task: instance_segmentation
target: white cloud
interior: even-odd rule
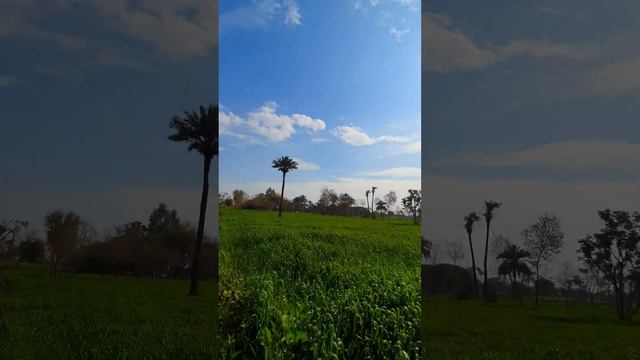
[[[305,161],[301,159],[297,158],[293,158],[293,160],[297,162],[298,166],[298,170],[316,170],[320,169],[320,166],[312,162]]]
[[[339,126],[330,132],[343,142],[355,146],[367,146],[382,142],[404,142],[409,141],[409,138],[389,135],[383,135],[375,137],[370,136],[364,132],[361,128],[354,126]]]
[[[590,73],[583,78],[569,95],[596,95],[606,93],[612,93],[612,94],[629,91],[640,90],[640,56],[620,62],[607,65]]]
[[[493,44],[489,44],[484,47],[479,47],[463,33],[453,26],[453,22],[444,14],[439,14],[424,12],[422,16],[422,30],[423,34],[422,55],[425,62],[426,70],[443,73],[460,70],[476,70],[485,68],[497,62],[504,61],[516,57],[545,58],[549,57],[562,58],[573,60],[582,60],[593,56],[597,51],[595,47],[582,44],[555,43],[545,39],[524,39],[516,40],[501,46]]]
[[[0,88],[7,87],[11,87],[17,85],[19,82],[18,78],[14,77],[15,76],[0,75]]]
[[[321,143],[329,141],[328,139],[324,138],[312,138],[311,141],[311,143]]]
[[[225,13],[220,14],[220,28],[227,29],[238,28],[248,30],[258,28],[266,28],[275,17],[283,12],[283,23],[291,27],[301,26],[301,19],[300,8],[295,0],[261,0],[259,1],[254,1],[250,4],[238,7]]]
[[[299,7],[294,0],[289,0],[285,2],[287,8],[284,22],[289,26],[297,26],[301,25],[301,16]]]
[[[415,167],[395,167],[393,168],[387,169],[363,174],[363,175],[370,176],[388,177],[401,178],[421,178],[421,168]]]
[[[410,30],[408,26],[406,26],[401,29],[396,28],[396,26],[391,26],[389,29],[389,34],[390,34],[395,37],[396,41],[401,41],[404,36],[410,32]]]
[[[220,110],[220,128],[222,134],[232,135],[240,138],[244,135],[238,132],[244,129],[261,136],[272,142],[280,142],[288,139],[296,133],[296,128],[305,130],[315,133],[324,130],[326,126],[324,121],[319,119],[315,119],[307,115],[295,113],[291,115],[277,114],[277,104],[274,102],[267,102],[257,109],[248,113],[245,119],[229,111]]]
[[[406,7],[411,11],[418,11],[420,7],[419,2],[419,0],[392,0],[392,2],[395,2],[401,5]]]
[[[400,154],[417,154],[421,153],[421,141],[417,141],[402,146],[400,150],[397,152]]]
[[[568,141],[549,143],[523,150],[504,154],[490,155],[472,155],[441,161],[441,164],[477,165],[489,167],[533,167],[546,168],[554,170],[579,171],[586,170],[635,170],[640,169],[640,145],[612,140],[586,140],[582,141]]]

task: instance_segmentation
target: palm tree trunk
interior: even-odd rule
[[[201,197],[200,209],[196,243],[194,252],[194,256],[191,262],[191,278],[189,295],[197,295],[199,291],[198,285],[199,275],[199,261],[203,238],[207,204],[209,185],[209,174],[212,157],[205,156],[204,162],[203,185]]]
[[[483,279],[484,280],[483,285],[483,296],[486,300],[487,296],[487,280],[488,276],[487,271],[488,246],[489,238],[490,225],[490,221],[486,221],[486,233],[485,250],[484,254]]]
[[[539,303],[539,259],[536,263],[536,273],[535,292],[535,306],[537,307]]]
[[[366,195],[367,207],[367,212],[369,213],[370,206],[369,205],[369,200],[368,195]],[[368,213],[367,215],[369,215]]]
[[[278,216],[281,216],[282,211],[283,197],[284,195],[285,179],[286,172],[283,172],[283,176],[281,192],[280,200],[279,205],[279,212]]]
[[[480,295],[479,294],[478,289],[478,285],[476,267],[472,242],[471,232],[468,232],[468,236],[470,248],[471,257],[472,261],[472,270],[474,281],[474,288],[476,296]]]

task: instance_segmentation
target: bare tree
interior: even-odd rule
[[[453,240],[455,241],[450,241],[446,243],[446,247],[445,251],[450,260],[453,262],[453,265],[457,265],[458,261],[463,260],[466,256],[463,244],[459,241]]]
[[[536,222],[530,225],[521,232],[525,240],[525,248],[531,255],[530,259],[535,271],[535,304],[537,307],[539,300],[539,289],[540,273],[541,267],[545,266],[547,262],[551,261],[554,256],[559,253],[563,245],[563,241],[564,235],[561,229],[560,223],[557,217],[549,214],[544,214],[538,218]]]

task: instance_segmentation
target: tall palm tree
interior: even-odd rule
[[[279,206],[279,212],[278,216],[281,216],[282,210],[282,206],[284,193],[285,181],[285,177],[287,172],[297,169],[298,164],[291,158],[287,156],[284,156],[277,159],[273,160],[272,167],[277,169],[278,171],[282,172],[282,186],[280,199]]]
[[[511,244],[496,257],[503,260],[498,269],[499,275],[508,277],[511,282],[514,299],[519,299],[521,306],[522,304],[522,299],[519,295],[517,290],[518,278],[530,277],[533,273],[524,260],[531,256],[531,254],[518,246],[514,244]]]
[[[488,273],[487,268],[488,246],[489,242],[490,226],[491,222],[494,217],[494,211],[500,207],[501,203],[489,200],[489,201],[485,200],[483,217],[485,218],[486,226],[486,237],[485,246],[483,274],[484,279],[483,288],[483,295],[486,299],[487,295],[487,287]]]
[[[467,233],[470,249],[472,264],[474,283],[474,288],[477,297],[479,294],[477,276],[476,266],[475,262],[473,246],[472,241],[472,235],[474,223],[480,220],[480,218],[476,212],[472,212],[464,217],[464,226]]]
[[[184,117],[175,116],[170,122],[169,127],[176,132],[168,137],[168,139],[177,142],[184,142],[188,144],[188,151],[195,150],[203,156],[204,160],[203,183],[201,196],[199,217],[196,241],[193,258],[191,262],[191,278],[189,295],[198,295],[199,265],[200,255],[204,233],[205,220],[209,187],[209,175],[212,159],[218,155],[218,140],[219,134],[218,127],[219,123],[218,118],[218,106],[211,105],[207,108],[200,106],[199,111],[193,111],[189,112],[183,109]]]
[[[370,190],[366,190],[365,194],[367,202],[367,212],[369,212],[370,208],[369,202],[369,198]]]
[[[373,186],[371,190],[371,208],[373,217],[375,218],[374,205],[375,197],[374,199],[375,190],[378,188],[374,186]]]

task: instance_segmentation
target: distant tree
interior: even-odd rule
[[[578,270],[588,292],[590,296],[590,302],[594,304],[596,295],[605,287],[606,281],[603,275],[598,268],[593,265],[587,264],[585,268],[581,268]]]
[[[508,277],[511,282],[514,299],[518,299],[522,306],[522,299],[518,292],[518,279],[521,278],[529,277],[533,274],[524,260],[528,258],[531,254],[530,253],[514,244],[507,247],[498,257],[498,258],[503,260],[499,267],[499,275]]]
[[[20,262],[39,263],[44,261],[45,253],[45,242],[39,238],[37,232],[34,230],[27,234],[18,246],[18,258]]]
[[[478,286],[476,266],[473,246],[472,239],[472,235],[474,224],[480,220],[480,218],[476,212],[471,212],[464,217],[464,227],[468,236],[469,245],[472,263],[472,268],[474,283],[474,289],[476,296],[479,296],[479,291]]]
[[[375,190],[378,188],[375,186],[373,186],[371,190],[371,212],[373,217],[375,218],[374,203]]]
[[[626,211],[613,211],[607,209],[598,212],[605,226],[599,231],[580,240],[579,257],[585,264],[596,267],[603,275],[605,280],[612,285],[615,295],[616,312],[620,320],[629,322],[640,306],[640,213],[636,212],[632,214]],[[633,297],[635,292],[638,297]]]
[[[272,167],[283,173],[282,174],[282,187],[280,197],[279,211],[278,216],[281,216],[282,212],[282,204],[284,195],[285,179],[286,173],[293,170],[297,169],[298,163],[291,158],[287,156],[283,156],[273,160],[272,163]]]
[[[229,194],[225,192],[226,193],[223,193],[219,194],[219,202],[218,202],[220,206],[232,206],[233,204],[233,200]]]
[[[418,223],[418,215],[421,206],[422,194],[421,190],[409,189],[409,195],[402,199],[403,206],[413,217],[414,224]]]
[[[465,253],[464,248],[461,242],[457,241],[450,241],[447,242],[445,251],[450,260],[452,261],[453,265],[457,265],[458,261],[465,259]]]
[[[483,274],[484,278],[483,287],[483,296],[487,299],[488,274],[487,267],[488,253],[488,249],[490,229],[490,224],[494,217],[494,211],[500,207],[501,203],[493,201],[489,201],[485,200],[483,217],[484,217],[486,225],[486,233],[485,250],[484,259]]]
[[[380,200],[376,202],[376,211],[381,212],[379,213],[384,214],[386,213],[388,209],[387,205],[384,201]]]
[[[303,211],[307,209],[308,205],[308,201],[305,195],[301,195],[296,197],[292,200],[293,211]]]
[[[389,191],[384,197],[383,199],[384,201],[387,205],[389,211],[391,211],[391,210],[396,203],[397,201],[397,194],[393,191]]]
[[[204,233],[208,194],[209,188],[209,175],[211,163],[214,157],[218,155],[219,147],[219,129],[218,106],[211,105],[207,108],[200,106],[199,111],[184,111],[184,117],[182,118],[175,116],[168,126],[176,132],[169,136],[168,139],[176,142],[184,142],[188,144],[188,151],[195,150],[202,155],[204,159],[203,182],[200,205],[199,217],[195,247],[193,254],[193,260],[191,264],[191,277],[189,295],[197,295],[199,292],[198,284],[199,276],[199,262]]]
[[[50,275],[56,275],[60,265],[71,259],[75,250],[80,242],[80,228],[83,221],[78,215],[73,212],[65,212],[61,210],[54,210],[46,215],[44,224],[47,236],[47,244],[49,248],[49,259]]]
[[[367,203],[367,211],[368,213],[370,208],[369,201],[369,194],[372,192],[369,190],[370,189],[366,190],[365,194]],[[373,199],[372,200],[373,202]]]
[[[246,199],[247,198],[247,194],[242,190],[237,189],[232,192],[233,206],[239,208],[240,208]]]
[[[549,214],[544,214],[538,218],[536,222],[530,225],[521,232],[525,240],[525,247],[531,255],[531,261],[534,267],[536,277],[535,280],[535,305],[538,307],[540,271],[555,255],[559,253],[563,245],[563,241],[564,235],[561,229],[560,222],[557,217]]]
[[[28,226],[28,221],[12,220],[0,219],[0,256],[4,254],[9,252],[11,248],[15,245],[16,241],[16,237],[19,232],[24,228]]]
[[[573,285],[573,281],[575,274],[573,264],[570,260],[566,260],[561,263],[559,277],[558,282],[562,291],[563,296],[565,301],[565,304],[568,308],[569,304],[569,295],[572,289]]]
[[[355,199],[346,193],[344,193],[339,195],[337,201],[337,205],[343,215],[349,215],[351,207],[355,204]]]

